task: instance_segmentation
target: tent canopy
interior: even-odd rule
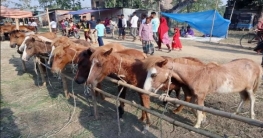
[[[11,9],[3,6],[1,6],[1,11],[0,16],[10,18],[23,18],[32,17],[32,12],[27,11],[23,11],[15,9]]]
[[[213,10],[210,10],[201,12],[185,13],[181,14],[165,13],[161,13],[162,15],[173,19],[179,22],[185,22],[189,24],[192,27],[205,34],[210,34],[211,32],[213,21],[213,17],[214,19],[214,24],[213,28],[212,35],[218,37],[224,37],[227,33],[228,28],[230,23],[230,21],[223,18],[217,11]],[[214,18],[214,14],[215,14],[215,18]]]

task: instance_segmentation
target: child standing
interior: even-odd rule
[[[95,28],[95,32],[94,30],[93,34],[97,32],[98,40],[97,38],[99,45],[99,46],[103,46],[104,45],[102,37],[104,36],[105,28],[104,23],[103,25],[103,20],[102,22],[99,18],[98,21],[98,23]]]
[[[182,46],[179,38],[180,37],[180,33],[179,28],[174,28],[175,33],[174,34],[172,44],[172,50],[176,49],[174,50],[180,50],[181,51],[182,50]]]

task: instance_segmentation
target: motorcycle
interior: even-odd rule
[[[80,39],[79,30],[76,25],[73,25],[71,29],[70,29],[68,33],[68,37],[74,36],[76,39]]]

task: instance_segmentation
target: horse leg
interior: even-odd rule
[[[123,88],[123,89],[120,95],[120,98],[125,99],[126,95],[127,88],[122,86],[118,86],[119,93],[122,88]],[[122,117],[124,113],[124,105],[125,107],[124,102],[120,102],[120,106],[118,107],[119,113],[119,118],[123,118]]]
[[[184,92],[185,100],[186,102],[190,102],[191,101],[191,97],[192,97],[190,93],[190,89],[186,87],[182,87],[182,88]],[[178,107],[173,111],[175,114],[181,112],[184,107],[185,106],[181,105]],[[179,91],[175,91],[178,93],[176,93],[179,100],[180,88]]]
[[[145,107],[146,108],[150,109],[150,97],[148,95],[144,94],[139,94],[139,95],[141,99],[141,105]],[[149,127],[151,123],[150,120],[150,114],[145,111],[142,111],[142,117],[139,119],[142,121],[144,121],[146,117],[146,125],[143,132],[145,132],[145,130],[149,130]]]
[[[199,110],[197,110],[197,120],[195,125],[193,126],[196,128],[200,128],[202,120],[203,120],[204,116],[203,112]],[[204,94],[201,94],[197,96],[197,104],[201,106],[204,106]]]
[[[247,95],[246,91],[243,91],[239,93],[240,95],[240,102],[237,108],[235,113],[233,114],[238,114],[240,111],[246,99]]]
[[[25,62],[26,61],[22,60],[22,54],[20,54],[20,57],[22,64],[23,71],[26,72],[26,69]]]
[[[249,94],[250,102],[250,113],[251,119],[255,119],[254,107],[255,101],[255,96],[253,90],[254,89],[249,89],[248,91],[247,89],[248,96]]]
[[[102,100],[105,100],[105,96],[101,93],[99,93],[100,96]],[[97,86],[97,88],[101,89],[101,83],[98,83]],[[96,92],[96,97],[98,93],[99,92]]]

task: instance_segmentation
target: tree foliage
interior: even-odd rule
[[[73,10],[77,10],[81,9],[81,4],[80,0],[38,0],[40,5],[42,6],[40,7],[53,9],[56,8],[62,9]]]
[[[259,6],[262,6],[263,4],[263,0],[236,0],[236,5],[234,6],[238,9],[245,8],[251,8]],[[228,0],[228,2],[234,2],[234,0]]]

